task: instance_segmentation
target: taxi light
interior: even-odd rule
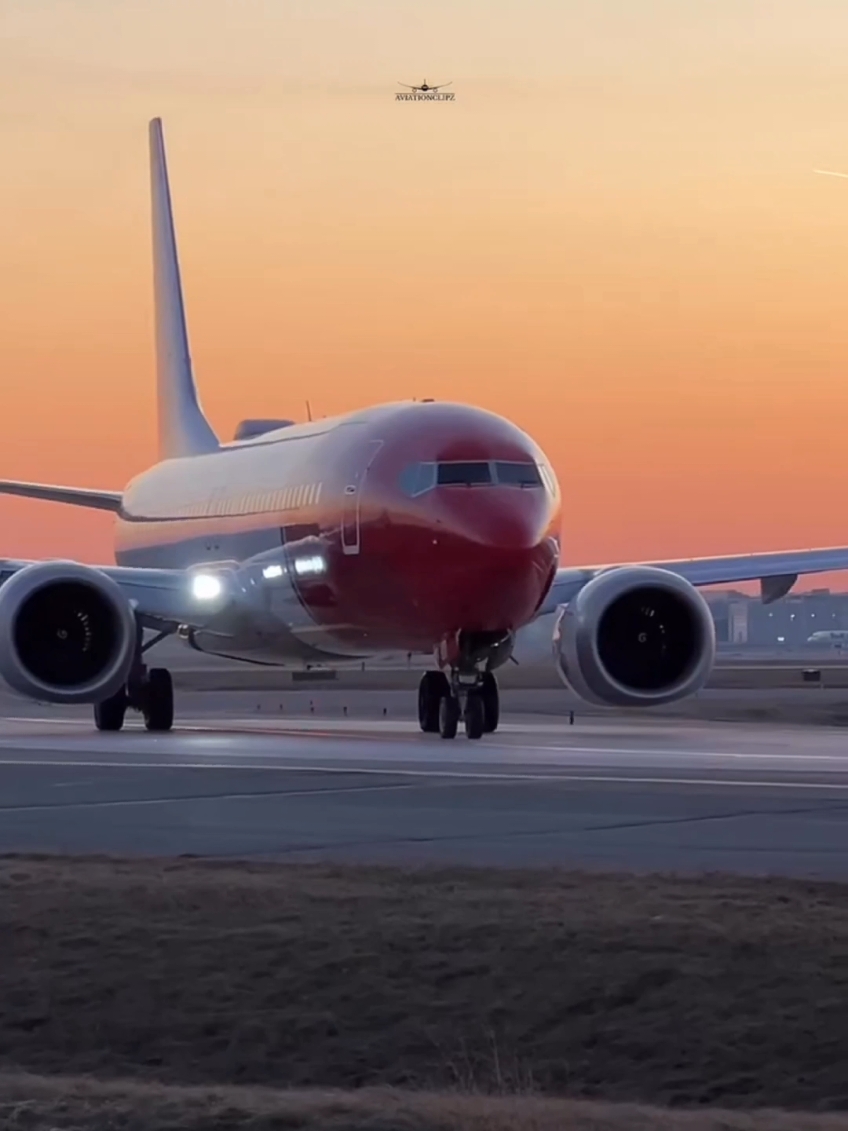
[[[192,579],[191,586],[193,596],[200,601],[214,600],[221,596],[223,589],[222,581],[218,576],[208,573],[196,573]]]
[[[278,564],[272,564],[263,568],[262,573],[263,577],[268,580],[281,577],[284,571],[282,565]]]
[[[324,558],[320,555],[313,555],[313,556],[295,559],[294,564],[294,568],[296,573],[301,576],[314,575],[323,573],[326,569],[326,563]]]

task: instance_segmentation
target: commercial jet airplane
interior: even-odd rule
[[[426,81],[419,86],[402,83],[398,83],[415,92],[431,92],[438,93],[440,89],[452,84],[451,82],[435,85],[428,85]]]
[[[663,563],[560,568],[560,490],[549,461],[531,438],[504,418],[468,406],[429,402],[390,404],[307,424],[265,420],[241,422],[232,442],[220,443],[199,405],[190,361],[161,123],[155,118],[150,130],[160,462],[133,480],[122,493],[3,480],[0,492],[114,512],[116,566],[95,567],[66,561],[0,561],[0,673],[15,691],[40,701],[93,704],[98,729],[118,731],[129,708],[141,712],[148,730],[168,731],[173,723],[173,689],[167,669],[146,667],[147,650],[171,633],[201,652],[277,666],[344,666],[394,657],[423,667],[418,699],[420,729],[453,739],[461,722],[472,740],[497,729],[499,711],[496,671],[515,654],[526,657],[538,646],[573,690],[597,704],[648,706],[681,698],[703,687],[715,658],[715,628],[698,586],[760,579],[764,601],[785,595],[800,575],[848,568],[848,547]]]
[[[806,643],[810,645],[826,644],[834,647],[840,649],[848,645],[848,630],[822,630],[812,633],[807,639]]]

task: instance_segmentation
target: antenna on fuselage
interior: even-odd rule
[[[307,398],[306,402],[306,406],[308,421],[311,422],[313,420],[311,408],[309,400]]]

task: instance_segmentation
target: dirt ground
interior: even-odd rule
[[[639,1105],[616,1105],[593,1101],[572,1101],[529,1096],[500,1097],[378,1089],[351,1091],[287,1091],[250,1086],[213,1088],[168,1086],[135,1082],[103,1082],[70,1078],[46,1078],[20,1074],[0,1076],[0,1125],[6,1131],[262,1131],[847,1131],[848,1115],[821,1115],[772,1111],[748,1112],[717,1109],[698,1111],[671,1111]]]
[[[834,884],[729,878],[684,879],[494,870],[421,870],[217,863],[4,858],[0,865],[0,1069],[198,1085],[248,1084],[290,1088],[400,1087],[498,1094],[539,1094],[668,1105],[848,1110],[848,887]]]

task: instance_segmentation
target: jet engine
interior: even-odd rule
[[[0,674],[13,689],[32,698],[59,703],[86,703],[102,701],[119,690],[126,683],[134,657],[138,629],[130,603],[118,585],[98,569],[71,562],[45,562],[24,567],[0,587]]]
[[[651,567],[621,567],[602,572],[582,588],[575,597],[557,616],[553,637],[554,656],[560,676],[569,687],[588,702],[614,706],[651,706],[678,700],[701,690],[711,672],[715,656],[715,632],[713,619],[705,600],[687,580],[669,571]]]

